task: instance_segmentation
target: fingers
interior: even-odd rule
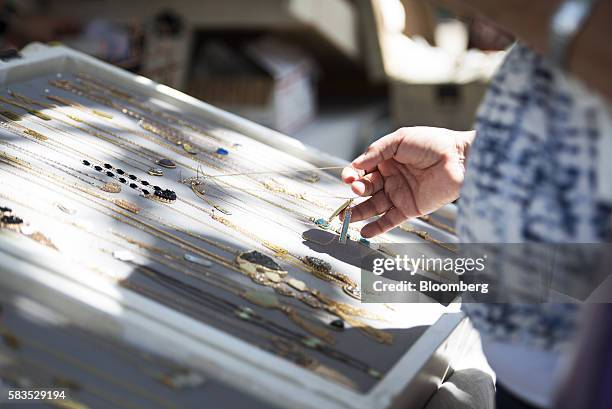
[[[392,158],[395,155],[402,140],[402,134],[398,131],[385,136],[371,144],[364,154],[353,160],[352,165],[355,168],[364,170],[377,168],[375,167],[385,160]]]
[[[370,196],[374,194],[383,189],[384,185],[384,179],[379,171],[374,171],[373,173],[367,174],[359,179],[354,181],[351,185],[352,191],[356,194],[360,196]]]
[[[365,153],[356,158],[349,166],[343,169],[342,174],[342,179],[344,183],[351,184],[360,178],[364,176],[367,172],[371,172],[376,169],[378,165],[386,160],[394,157],[403,139],[403,133],[399,130],[383,137],[370,145]],[[364,185],[366,185],[365,189],[368,189],[366,181],[365,183],[354,186],[353,189],[357,194],[364,195],[370,195],[376,192],[376,185],[372,185],[372,190],[368,193],[357,193],[364,190]]]
[[[353,207],[352,210],[351,222],[354,222],[364,220],[376,215],[382,214],[392,207],[392,204],[389,200],[386,195],[383,191],[380,191],[367,200]]]
[[[368,224],[363,227],[361,231],[361,235],[366,238],[370,238],[379,235],[388,231],[399,225],[406,220],[406,218],[402,211],[394,207],[393,207],[377,220]]]
[[[352,183],[356,180],[358,179],[365,174],[365,172],[360,170],[355,169],[354,167],[348,166],[349,167],[345,167],[342,171],[341,177],[343,182],[348,184]]]

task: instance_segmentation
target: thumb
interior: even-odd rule
[[[354,168],[368,171],[374,168],[385,160],[393,158],[397,151],[401,142],[402,138],[399,132],[396,131],[383,137],[371,144],[363,154],[353,160],[352,165]]]

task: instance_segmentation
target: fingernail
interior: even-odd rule
[[[356,181],[352,183],[352,186],[355,193],[361,195],[365,194],[366,190],[366,186],[363,182],[359,181]]]

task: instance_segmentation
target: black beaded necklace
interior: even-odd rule
[[[145,197],[150,198],[167,203],[173,203],[177,200],[177,196],[174,191],[167,189],[163,189],[156,185],[151,185],[151,183],[145,180],[140,179],[136,175],[128,173],[121,169],[115,167],[108,163],[104,163],[102,166],[94,164],[87,160],[83,160],[81,164],[90,167],[98,172],[115,179],[121,183],[130,187],[130,188],[141,192]]]

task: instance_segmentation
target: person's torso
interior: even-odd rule
[[[612,150],[604,141],[608,132],[609,111],[607,106],[559,70],[551,68],[544,59],[523,46],[516,44],[496,75],[478,113],[476,124],[477,137],[471,149],[465,181],[459,201],[458,235],[461,243],[596,243],[609,240],[612,205],[604,178],[612,176],[602,172],[612,161]],[[546,407],[553,392],[554,375],[563,346],[570,338],[576,314],[576,306],[557,304],[498,305],[468,304],[464,307],[482,334],[484,349],[500,381],[514,393],[535,404]]]

